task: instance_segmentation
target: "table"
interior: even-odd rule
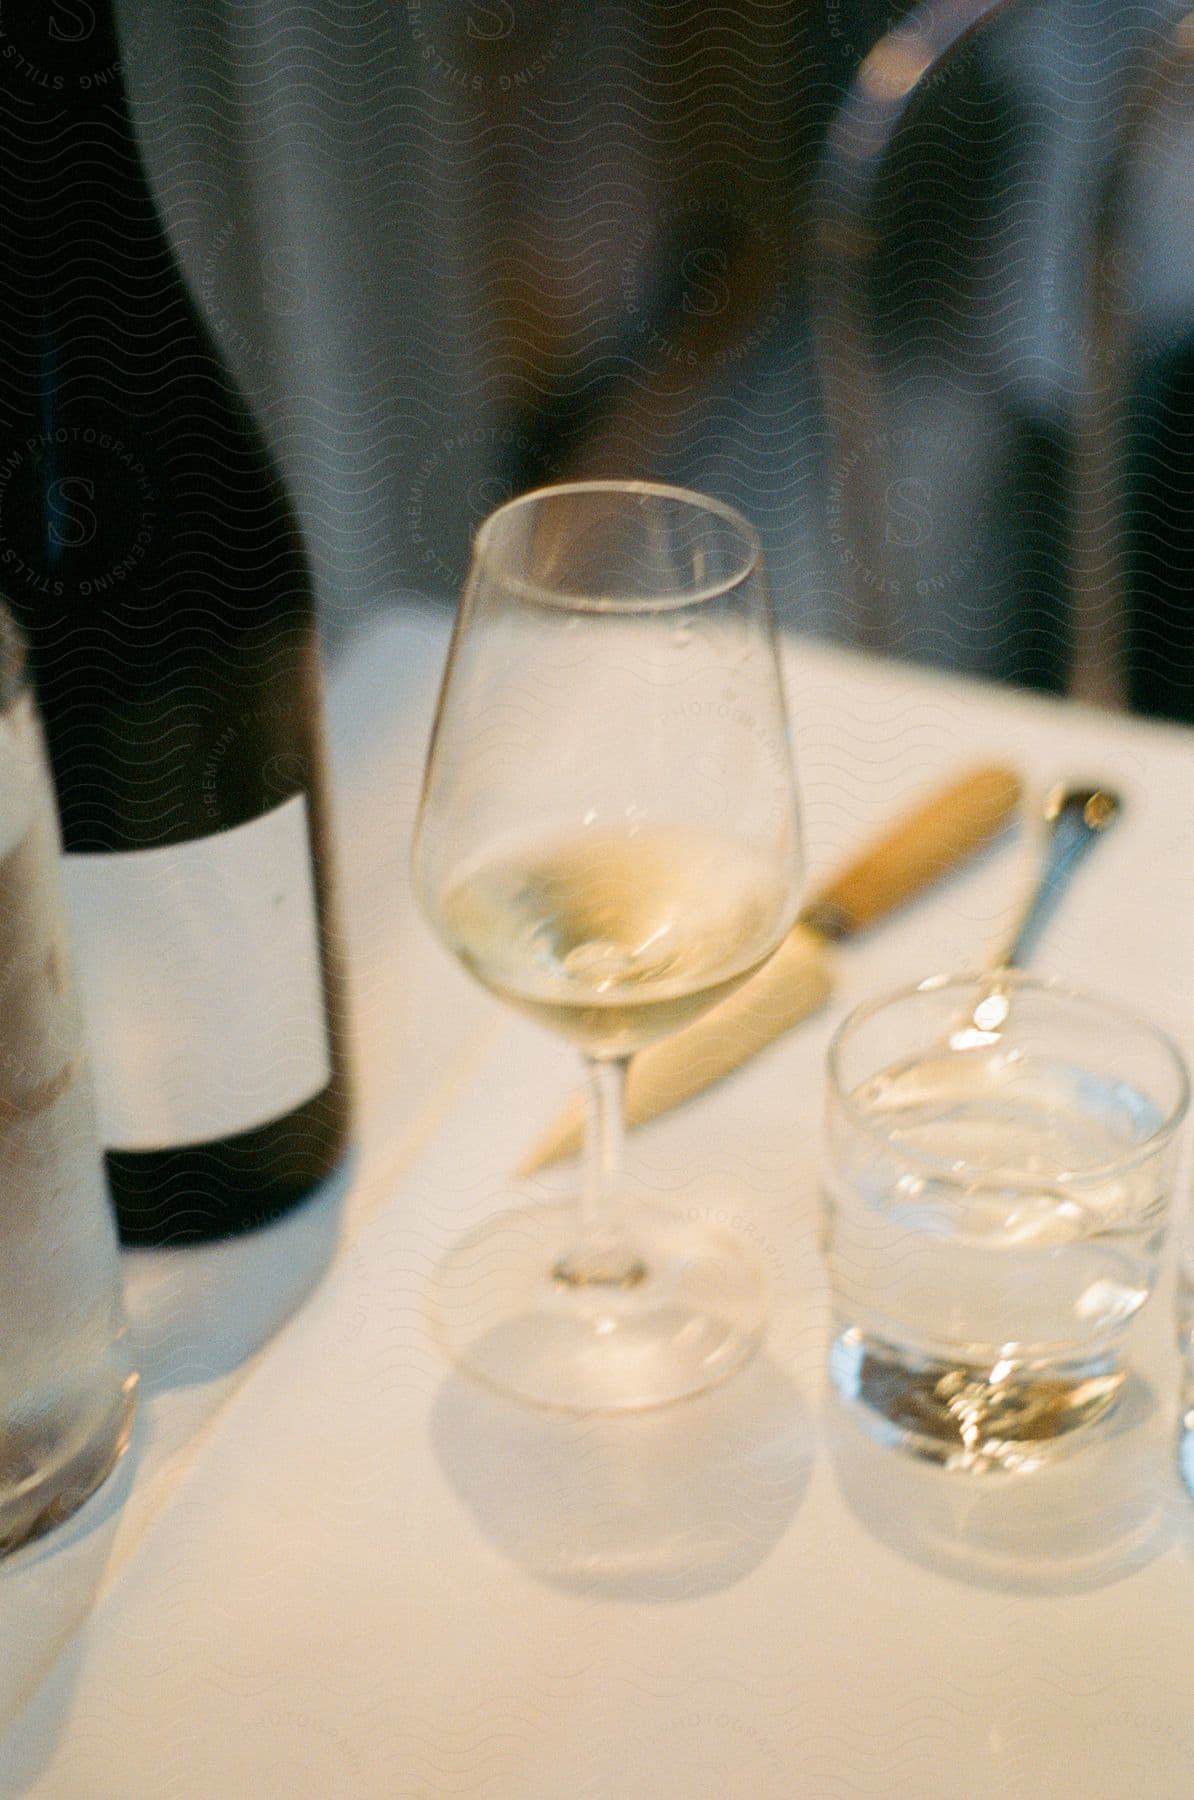
[[[127,1254],[128,1294],[146,1387],[133,1448],[117,1475],[63,1532],[0,1570],[0,1794],[55,1800],[335,1800],[339,1797],[643,1800],[1172,1796],[1194,1790],[1194,1510],[1174,1472],[1177,1372],[1169,1285],[1139,1322],[1136,1384],[1106,1437],[1048,1472],[1018,1481],[951,1478],[872,1448],[826,1390],[827,1300],[815,1242],[821,1062],[828,1033],[848,1003],[881,984],[975,961],[1008,926],[1029,869],[1030,845],[1006,843],[840,956],[835,1003],[716,1091],[634,1136],[632,1186],[729,1222],[755,1244],[773,1280],[773,1319],[765,1353],[724,1389],[681,1406],[619,1420],[540,1418],[470,1386],[443,1365],[420,1317],[424,1279],[447,1241],[506,1202],[509,1168],[573,1081],[568,1059],[547,1036],[493,1004],[451,965],[413,913],[404,867],[431,705],[446,644],[446,615],[405,599],[372,623],[332,672],[330,706],[361,1104],[359,1146],[350,1171],[303,1210],[253,1238],[194,1251]],[[1115,781],[1127,796],[1126,818],[1078,878],[1041,955],[1051,970],[1139,1005],[1194,1048],[1194,745],[1184,733],[793,642],[786,660],[812,870],[817,874],[921,788],[967,761],[1013,755],[1036,783],[1087,774]],[[538,1178],[544,1195],[567,1183],[567,1171]]]

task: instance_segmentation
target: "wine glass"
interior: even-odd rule
[[[655,1206],[623,1207],[619,1189],[625,1075],[630,1056],[699,1016],[746,981],[782,942],[795,917],[801,866],[796,798],[774,629],[757,533],[729,506],[680,489],[640,481],[596,481],[541,488],[502,505],[478,530],[433,729],[414,847],[414,887],[433,928],[466,969],[494,993],[580,1047],[587,1077],[586,1169],[579,1207],[540,1203],[505,1213],[460,1242],[438,1269],[431,1312],[447,1352],[474,1376],[527,1403],[571,1411],[621,1411],[671,1402],[719,1382],[749,1358],[763,1333],[767,1284],[753,1252],[717,1226]]]

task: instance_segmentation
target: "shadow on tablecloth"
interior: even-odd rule
[[[339,1243],[345,1199],[355,1175],[355,1160],[351,1158],[298,1207],[257,1230],[216,1242],[155,1251],[125,1250],[122,1262],[134,1357],[141,1374],[143,1399],[168,1389],[213,1381],[241,1366],[276,1335],[316,1287],[332,1261]]]
[[[948,1472],[880,1445],[867,1436],[840,1397],[830,1389],[826,1404],[825,1431],[838,1488],[846,1505],[870,1536],[919,1566],[974,1587],[1020,1595],[1067,1595],[1107,1587],[1139,1571],[1172,1543],[1183,1510],[1154,1391],[1140,1376],[1132,1375],[1115,1412],[1087,1443],[1060,1456],[1056,1464],[1025,1474]]]
[[[490,1544],[533,1578],[564,1591],[642,1602],[682,1602],[733,1586],[760,1565],[779,1542],[800,1505],[813,1467],[814,1433],[809,1411],[787,1376],[764,1354],[733,1380],[694,1401],[632,1415],[572,1417],[527,1411],[452,1374],[441,1387],[430,1424],[433,1449],[451,1485]]]

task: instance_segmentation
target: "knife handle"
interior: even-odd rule
[[[1021,782],[1015,771],[1005,765],[978,767],[932,795],[920,807],[904,816],[896,828],[873,843],[822,887],[802,911],[801,919],[833,940],[850,936],[896,909],[962,862],[1005,827],[1016,814],[1021,800]]]

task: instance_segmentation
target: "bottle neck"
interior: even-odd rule
[[[0,321],[17,340],[38,338],[39,386],[52,375],[42,343],[48,333],[54,338],[53,361],[88,338],[83,320],[98,312],[104,335],[119,338],[138,327],[130,313],[149,305],[171,255],[142,159],[129,108],[114,5],[105,0],[0,0],[0,103],[5,129],[0,132],[0,267],[9,270],[8,290],[0,296]],[[28,371],[19,371],[20,385],[28,386]]]

